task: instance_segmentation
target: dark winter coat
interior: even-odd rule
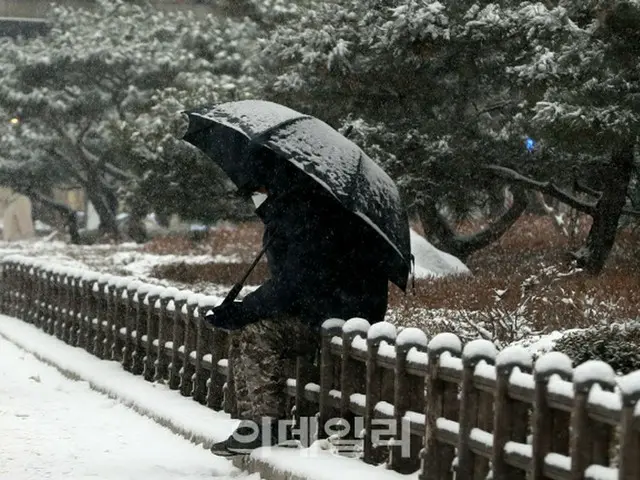
[[[271,196],[255,211],[265,224],[264,242],[273,239],[266,253],[271,277],[255,291],[247,295],[242,303],[243,314],[249,317],[244,321],[253,321],[285,315],[296,316],[316,327],[329,318],[340,318],[346,320],[353,317],[362,317],[373,323],[382,321],[386,313],[388,298],[388,280],[380,260],[383,253],[375,246],[381,241],[372,242],[375,232],[365,233],[360,219],[326,198],[307,191],[289,191],[285,196]]]

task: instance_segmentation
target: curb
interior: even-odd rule
[[[287,472],[274,466],[263,460],[249,456],[232,457],[232,464],[237,468],[243,471],[253,474],[257,473],[262,479],[275,480],[309,480],[307,477],[301,476],[291,472]]]

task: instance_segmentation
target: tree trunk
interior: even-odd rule
[[[94,184],[94,185],[86,187],[87,196],[93,205],[100,220],[99,231],[101,235],[104,234],[111,236],[117,242],[119,238],[119,233],[116,218],[116,212],[104,192],[102,186]]]
[[[500,238],[520,217],[527,207],[528,202],[525,189],[519,186],[512,187],[513,201],[510,207],[494,222],[484,229],[471,235],[463,236],[457,234],[447,220],[438,211],[436,206],[433,202],[419,210],[418,214],[428,240],[437,248],[458,258],[464,262],[474,252],[486,247]]]
[[[634,151],[634,145],[627,145],[612,152],[610,167],[606,170],[602,179],[603,183],[602,193],[596,204],[593,214],[593,222],[585,246],[573,254],[577,261],[578,266],[593,274],[599,274],[602,270],[614,244],[621,215],[625,206],[628,187],[633,173]]]
[[[127,235],[137,243],[143,243],[147,241],[149,237],[145,227],[144,222],[147,212],[146,203],[138,198],[134,198],[131,204],[130,214],[127,226]]]

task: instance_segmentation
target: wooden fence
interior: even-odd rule
[[[609,365],[594,360],[573,368],[568,357],[558,352],[546,353],[534,363],[525,349],[512,346],[498,353],[492,343],[479,339],[463,345],[457,336],[446,332],[429,340],[421,330],[409,328],[398,331],[389,323],[368,324],[364,319],[329,320],[324,324],[319,378],[314,378],[301,363],[287,387],[297,421],[315,416],[320,426],[337,417],[363,429],[352,429],[352,438],[362,436],[362,460],[371,464],[386,462],[388,467],[402,473],[419,472],[420,480],[485,479],[491,473],[493,480],[540,479],[640,479],[640,371],[617,378]],[[161,288],[124,278],[46,265],[37,259],[12,256],[2,260],[0,312],[29,322],[64,341],[96,355],[121,362],[124,369],[153,382],[161,382],[202,404],[234,414],[232,392],[232,366],[227,361],[228,338],[224,332],[211,329],[200,319],[214,304],[214,298],[170,288]],[[375,425],[382,420],[395,427],[396,433],[387,445]],[[319,427],[319,439],[329,434]]]

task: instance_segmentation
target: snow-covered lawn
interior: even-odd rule
[[[259,475],[241,475],[228,460],[215,457],[208,451],[191,443],[120,403],[91,389],[87,382],[71,380],[52,367],[0,337],[0,430],[2,437],[0,444],[0,478],[15,480],[66,479],[136,480],[143,479],[167,480],[174,479],[190,480],[220,478],[241,478],[259,480]],[[2,321],[6,328],[6,317]]]

